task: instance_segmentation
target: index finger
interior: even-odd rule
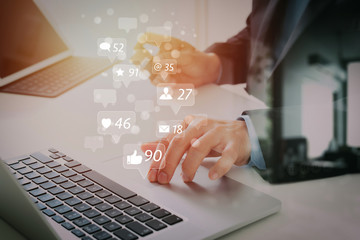
[[[164,153],[163,153],[164,155],[171,141],[176,134],[172,132],[169,134],[164,138],[155,142],[145,143],[141,146],[141,150],[144,152],[147,150],[152,150],[150,151],[154,152],[159,149],[158,148],[160,144],[164,146],[165,146]],[[157,180],[158,172],[161,167],[162,161],[164,160],[164,156],[161,161],[152,161],[149,170],[148,175],[147,175],[150,182],[156,182]],[[181,124],[185,130],[185,126],[186,127],[184,122],[181,123]],[[154,143],[157,143],[157,145],[154,145]]]
[[[144,152],[145,156],[149,157],[149,154],[151,154],[150,155],[152,159],[147,176],[150,182],[156,182],[157,180],[157,174],[161,164],[161,162],[164,157],[168,143],[168,141],[162,139],[162,140],[154,142],[146,143],[141,146],[141,150]],[[147,154],[146,155],[147,151],[151,152]]]
[[[189,125],[182,133],[175,136],[170,143],[165,155],[164,159],[161,166],[158,175],[158,182],[162,184],[168,184],[171,179],[182,157],[189,148],[191,144],[191,139],[200,137],[204,133],[206,129],[197,127],[197,121],[192,121]],[[198,121],[202,121],[200,118]]]

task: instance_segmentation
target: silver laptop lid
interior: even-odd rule
[[[72,55],[68,47],[33,1],[25,0],[13,0],[11,1],[2,1],[0,11],[0,32],[1,36],[0,45],[0,87],[25,76],[41,69],[65,58]]]

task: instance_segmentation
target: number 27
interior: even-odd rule
[[[179,89],[179,90],[181,93],[179,97],[178,96],[177,100],[187,100],[191,93],[192,93],[193,89]],[[185,95],[185,91],[186,91],[188,92],[185,98],[183,96]]]

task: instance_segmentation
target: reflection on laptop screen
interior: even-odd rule
[[[4,78],[23,69],[67,50],[68,48],[49,23],[33,1],[29,0],[13,0],[9,1],[2,1],[0,11],[0,30],[1,36],[0,51],[0,78]]]

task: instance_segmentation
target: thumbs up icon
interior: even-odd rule
[[[141,155],[137,155],[137,150],[134,150],[133,154],[131,155],[127,155],[127,164],[132,165],[138,165],[142,163],[142,157]]]

